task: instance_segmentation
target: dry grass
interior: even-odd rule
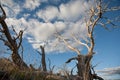
[[[65,78],[60,76],[59,74],[59,76],[55,74],[51,74],[47,72],[37,71],[30,70],[26,70],[22,71],[16,68],[16,67],[13,63],[13,62],[8,59],[4,58],[1,58],[0,61],[0,80],[67,80]]]

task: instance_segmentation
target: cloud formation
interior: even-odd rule
[[[41,18],[46,22],[50,21],[55,18],[59,15],[59,12],[57,7],[50,6],[48,7],[43,10],[39,10],[36,14],[39,18]]]
[[[25,0],[24,7],[30,10],[32,10],[39,6],[40,4],[40,0]]]
[[[101,73],[102,73],[102,74],[110,76],[118,74],[116,75],[120,75],[120,66],[111,68],[106,68],[103,70],[96,71]]]
[[[40,7],[41,4],[42,6],[42,2],[47,2],[47,0],[34,0],[28,1],[30,0],[25,0],[25,3],[21,3],[24,4],[21,8],[21,4],[17,3],[16,3],[12,0],[11,1],[5,0],[3,2],[3,4],[5,4],[14,10],[17,16],[22,15],[24,15],[23,16],[19,18],[15,17],[8,17],[6,20],[6,21],[9,26],[13,25],[18,33],[22,28],[22,30],[26,29],[24,32],[24,33],[23,37],[27,39],[32,45],[35,49],[39,48],[40,44],[42,44],[44,41],[45,43],[47,42],[46,50],[49,52],[60,51],[64,51],[68,49],[62,44],[60,44],[58,45],[59,42],[58,39],[56,39],[55,35],[56,31],[61,33],[65,38],[70,38],[72,33],[73,33],[79,38],[85,38],[86,36],[86,31],[85,24],[83,20],[84,20],[82,16],[86,16],[86,11],[91,7],[92,3],[93,2],[89,2],[82,0],[72,0],[67,3],[63,3],[58,6],[49,5],[42,9],[37,9],[36,8]],[[77,43],[73,43],[73,40],[70,41],[70,42],[72,46],[76,47],[80,47]],[[33,14],[33,12],[29,13],[31,12],[27,13],[28,12],[24,11],[24,8],[29,10],[32,11],[36,10],[35,14]],[[12,15],[9,13],[9,9],[5,7],[5,12],[6,10],[7,14]],[[31,15],[35,15],[38,18],[31,17]],[[25,13],[23,14],[19,14],[20,12],[24,12]],[[45,20],[43,21],[45,22],[40,21],[39,19]],[[16,10],[17,8],[18,10],[18,11]],[[30,17],[29,18],[29,19],[26,18]],[[61,47],[62,46],[64,47]]]
[[[92,3],[91,2],[87,2],[83,0],[74,0],[76,1],[71,1],[65,4],[64,3],[57,7],[55,6],[49,6],[42,10],[40,10],[36,13],[39,18],[41,18],[46,22],[53,20],[55,18],[60,19],[61,21],[61,19],[65,21],[73,21],[71,22],[79,20],[83,15],[85,16],[86,15],[86,11],[89,10],[90,6],[91,8]]]
[[[22,10],[21,6],[22,7],[21,5],[16,3],[12,0],[1,0],[1,3],[3,6],[7,15],[7,17],[16,17],[16,15],[20,13]]]

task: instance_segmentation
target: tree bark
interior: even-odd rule
[[[12,52],[12,59],[15,65],[16,65],[21,69],[23,69],[28,68],[28,67],[24,61],[23,61],[18,52],[19,47],[21,46],[21,41],[22,41],[21,38],[22,40],[22,35],[20,36],[21,35],[17,35],[21,37],[20,40],[20,41],[18,44],[16,40],[16,39],[12,37],[10,33],[7,25],[5,21],[6,15],[4,10],[0,4],[0,7],[3,13],[3,16],[0,16],[0,23],[2,27],[2,32],[5,36],[7,38],[3,40],[6,46],[8,46]]]
[[[5,22],[6,21],[1,21],[1,24],[3,28],[4,32],[5,35],[7,39],[9,44],[9,48],[11,49],[12,53],[12,59],[15,64],[21,69],[28,68],[28,67],[24,61],[23,61],[18,52],[18,48],[17,43],[15,40],[13,40],[11,36],[8,28]]]
[[[41,62],[42,60],[42,65],[43,71],[47,71],[46,64],[45,55],[45,51],[43,46],[40,46],[42,52],[41,56],[42,54]]]
[[[93,56],[87,56],[89,55],[86,56],[82,55],[78,55],[77,61],[78,61],[77,67],[78,71],[78,75],[80,76],[81,80],[92,80],[91,77],[91,73],[92,75],[90,65],[91,57]]]

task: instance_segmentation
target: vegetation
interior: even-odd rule
[[[73,60],[77,60],[77,71],[78,71],[77,75],[71,75],[66,71],[65,70],[65,75],[59,74],[55,74],[47,70],[45,58],[45,53],[44,46],[40,46],[41,52],[43,53],[37,52],[43,57],[41,58],[42,64],[42,69],[35,69],[32,65],[28,66],[23,60],[19,54],[19,49],[23,47],[21,43],[22,43],[22,37],[23,33],[22,29],[19,33],[16,32],[14,28],[13,29],[14,34],[15,32],[16,37],[15,37],[11,35],[8,27],[6,21],[5,23],[6,15],[6,14],[4,10],[0,4],[1,11],[2,9],[3,14],[0,18],[0,22],[1,26],[0,31],[0,40],[3,41],[6,46],[10,49],[12,53],[11,56],[12,60],[11,60],[4,58],[0,59],[0,80],[92,80],[96,79],[103,80],[103,78],[99,77],[95,72],[92,66],[91,67],[91,62],[92,58],[94,55],[95,54],[94,49],[95,44],[94,35],[94,30],[97,25],[100,24],[103,26],[103,24],[107,24],[106,23],[111,24],[114,26],[114,22],[113,24],[108,18],[104,18],[103,14],[106,12],[113,10],[117,10],[120,8],[113,8],[107,9],[109,8],[105,6],[105,7],[102,6],[102,2],[101,0],[97,0],[96,2],[96,6],[92,7],[88,13],[89,14],[88,18],[85,19],[87,35],[87,39],[83,40],[82,41],[77,38],[74,33],[72,34],[71,34],[74,41],[78,43],[78,44],[83,46],[87,48],[87,54],[85,55],[82,54],[81,51],[76,48],[75,48],[69,44],[68,39],[66,39],[61,35],[58,33],[57,32],[57,37],[62,40],[67,47],[71,50],[77,53],[77,56],[69,59],[65,62],[67,63],[71,62]],[[105,23],[103,23],[102,23],[99,21],[103,19],[107,19]],[[105,25],[104,28],[106,28]],[[53,70],[52,68],[51,70]]]

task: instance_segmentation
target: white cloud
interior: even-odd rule
[[[7,15],[7,17],[15,17],[22,9],[20,5],[16,3],[12,0],[3,0],[0,2],[4,5],[3,8],[4,8]]]
[[[42,43],[46,41],[48,41],[48,43],[46,47],[47,51],[48,52],[57,51],[61,51],[59,50],[63,51],[67,50],[63,44],[59,44],[59,42],[56,38],[55,35],[56,31],[61,32],[63,33],[60,33],[66,37],[66,38],[70,38],[71,37],[71,33],[78,34],[78,32],[81,32],[81,35],[78,36],[80,37],[84,35],[85,37],[85,28],[83,23],[79,21],[75,23],[63,22],[60,21],[53,23],[48,22],[48,23],[39,22],[39,21],[35,19],[31,19],[27,21],[26,22],[25,18],[16,19],[14,18],[7,18],[6,21],[9,26],[12,25],[13,25],[17,32],[17,33],[21,30],[27,29],[24,31],[24,35],[23,37],[28,39],[28,40],[33,46],[33,48],[37,49],[40,45]],[[76,46],[74,47],[78,47],[80,46],[76,43],[72,43],[74,42],[70,41],[71,45]],[[59,47],[59,46],[63,46],[64,47]],[[79,26],[80,25],[82,26]]]
[[[115,74],[120,75],[120,66],[117,67],[107,68],[106,68],[102,70],[96,71],[99,72],[105,75],[111,76],[112,75],[117,75]]]
[[[58,8],[54,6],[49,6],[42,10],[39,10],[36,14],[37,16],[41,18],[45,21],[47,22],[53,20],[55,18],[61,19],[65,21],[76,21],[80,19],[81,17],[86,15],[88,13],[86,11],[91,7],[92,3],[84,1],[85,0],[77,0],[73,1],[74,0],[70,1],[70,2],[65,4],[61,4]]]
[[[58,51],[63,51],[67,50],[67,47],[63,46],[65,44],[58,44],[60,43],[57,38],[56,40],[55,34],[57,30],[59,32],[66,38],[68,38],[72,41],[69,41],[70,44],[75,47],[80,47],[81,46],[74,42],[73,44],[73,39],[71,37],[71,33],[73,33],[79,38],[85,38],[86,36],[86,30],[84,22],[81,18],[78,17],[81,15],[85,15],[84,12],[85,11],[87,10],[90,5],[88,6],[89,3],[86,2],[82,0],[81,2],[78,0],[73,1],[73,0],[68,3],[64,4],[62,4],[59,6],[59,10],[57,7],[53,6],[49,6],[44,9],[40,10],[36,13],[37,16],[45,20],[45,24],[44,22],[40,22],[39,20],[31,18],[31,19],[26,20],[26,16],[27,17],[31,15],[27,13],[23,15],[24,16],[18,19],[14,18],[7,18],[6,21],[9,26],[12,25],[14,26],[17,32],[19,32],[22,28],[22,30],[27,29],[24,32],[24,33],[23,37],[28,39],[28,41],[32,44],[33,48],[37,49],[42,42],[48,42],[47,47],[46,45],[47,52]],[[41,4],[42,0],[35,0],[37,1],[31,0],[32,1],[26,0],[24,7],[29,9],[33,10]],[[57,20],[53,23],[49,22],[52,20],[56,18],[64,20],[62,21],[57,21]],[[14,1],[13,3],[9,3],[9,4],[14,5]],[[31,6],[33,7],[30,7]],[[60,47],[61,46],[63,47]]]
[[[58,12],[59,14],[57,7],[50,6],[48,7],[43,10],[39,10],[36,14],[37,16],[41,18],[46,22],[50,21],[58,16]]]
[[[42,2],[48,2],[48,0],[25,0],[25,2],[23,6],[24,6],[24,8],[31,10],[33,10],[41,5]]]
[[[10,27],[13,26],[16,30],[17,34],[20,30],[23,30],[28,27],[28,25],[27,21],[23,18],[18,19],[14,18],[7,18],[6,21],[7,25],[10,25],[8,27],[12,28]],[[23,24],[24,24],[24,25],[23,26]]]
[[[87,14],[87,12],[86,11],[90,8],[92,3],[84,1],[85,0],[73,0],[75,1],[71,0],[70,2],[66,4],[62,4],[59,6],[60,12],[60,18],[68,21],[75,21],[79,20],[79,19]]]
[[[23,15],[25,19],[26,18],[30,16],[31,15],[27,13]]]
[[[40,0],[25,0],[25,2],[24,7],[30,10],[33,10],[40,5]]]

